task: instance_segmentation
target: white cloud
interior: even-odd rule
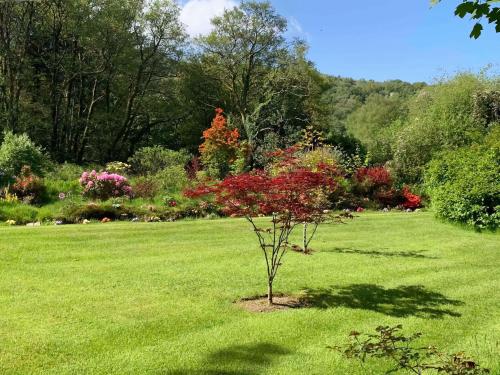
[[[300,39],[304,39],[307,41],[311,40],[310,39],[310,34],[305,31],[299,21],[295,18],[291,16],[287,18],[288,28],[286,35],[287,37],[292,39],[296,38]]]
[[[189,0],[181,7],[180,20],[186,27],[188,34],[192,37],[209,34],[212,29],[210,21],[213,17],[223,14],[225,9],[230,9],[238,4],[233,0]]]

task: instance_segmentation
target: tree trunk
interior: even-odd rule
[[[308,224],[306,223],[304,223],[303,226],[303,252],[306,253],[308,252],[307,245],[308,247],[307,232],[307,228]]]
[[[272,282],[270,279],[268,282],[268,303],[269,305],[273,305],[273,295]]]

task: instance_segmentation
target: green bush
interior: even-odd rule
[[[475,102],[475,96],[489,85],[482,78],[469,74],[460,74],[451,80],[442,82],[424,89],[410,101],[408,119],[398,129],[393,146],[394,152],[394,159],[391,163],[391,168],[400,182],[411,183],[421,183],[426,164],[432,160],[436,154],[442,151],[470,145],[476,142],[480,142],[490,129],[486,119],[482,119],[474,115]]]
[[[156,181],[159,183],[160,190],[163,192],[173,193],[182,191],[188,186],[189,180],[186,171],[182,165],[175,165],[166,168],[158,172],[155,176]]]
[[[35,145],[26,134],[17,135],[7,131],[4,135],[4,139],[0,147],[0,179],[2,179],[2,174],[4,183],[12,180],[14,176],[19,174],[23,166],[27,165],[31,168],[32,172],[42,177],[49,164],[47,156],[44,153],[41,148]]]
[[[94,219],[100,220],[106,218],[113,220],[123,219],[124,220],[135,217],[139,213],[137,208],[135,208],[136,213],[130,208],[123,204],[113,204],[109,202],[101,203],[102,204],[94,203],[81,204],[75,203],[67,204],[62,210],[58,218],[67,223],[77,223],[85,219],[89,220]]]
[[[134,173],[141,175],[146,175],[155,174],[167,168],[179,165],[184,167],[191,158],[191,156],[186,150],[176,151],[167,149],[160,146],[155,146],[153,147],[145,147],[140,149],[128,160]]]
[[[495,229],[500,225],[500,141],[492,141],[482,146],[476,145],[442,153],[431,162],[425,176],[425,184],[433,206],[438,216],[456,222],[462,223],[480,229],[486,228]]]
[[[16,224],[25,224],[31,222],[37,221],[38,212],[37,208],[26,204],[11,202],[8,203],[0,200],[0,222],[4,222],[8,220],[12,220],[16,222]]]
[[[63,164],[57,165],[48,172],[45,176],[44,181],[47,191],[48,202],[56,202],[60,200],[61,192],[66,199],[70,197],[74,198],[80,196],[82,191],[79,181],[83,167],[73,164],[65,163]]]

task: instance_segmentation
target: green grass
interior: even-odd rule
[[[33,228],[0,228],[0,372],[4,374],[327,374],[377,374],[390,367],[384,362],[369,362],[366,373],[355,361],[347,360],[325,346],[342,344],[351,330],[371,331],[380,324],[403,324],[405,332],[423,331],[422,345],[432,344],[450,352],[465,351],[495,374],[499,374],[500,330],[500,235],[492,233],[476,233],[437,221],[428,213],[366,213],[347,225],[329,225],[321,228],[313,245],[317,252],[311,256],[289,253],[274,285],[277,291],[287,293],[309,293],[314,304],[311,308],[257,314],[243,311],[233,304],[235,299],[262,294],[266,290],[264,265],[253,234],[244,220],[187,221],[161,224],[125,223]]]

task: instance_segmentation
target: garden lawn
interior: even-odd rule
[[[121,223],[29,228],[24,227],[0,228],[0,374],[352,374],[379,373],[390,368],[387,362],[368,361],[366,373],[354,360],[346,359],[326,346],[344,343],[350,330],[371,331],[379,325],[403,324],[405,333],[424,332],[420,344],[437,346],[448,352],[464,351],[496,374],[500,374],[500,234],[481,234],[437,221],[428,213],[364,213],[347,225],[324,225],[312,245],[316,252],[311,256],[288,253],[274,285],[277,292],[309,295],[313,307],[266,313],[250,313],[233,304],[236,299],[262,294],[267,290],[263,258],[248,224],[240,219],[149,224],[143,223]]]

